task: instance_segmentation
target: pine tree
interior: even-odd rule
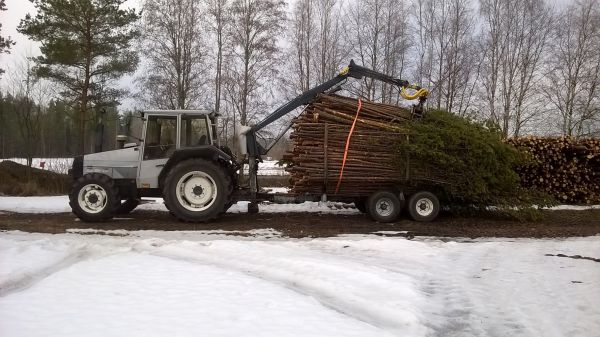
[[[85,150],[85,128],[91,103],[109,99],[116,100],[121,93],[116,89],[109,90],[115,80],[123,75],[134,71],[138,63],[137,53],[131,48],[133,40],[139,36],[139,31],[135,24],[141,15],[133,9],[120,9],[125,0],[32,0],[37,10],[36,16],[27,15],[20,23],[18,31],[33,40],[41,42],[41,56],[36,58],[36,74],[43,78],[47,78],[64,87],[63,96],[75,103],[77,109],[78,151],[83,154]],[[110,93],[109,97],[98,97],[106,94]]]
[[[8,53],[10,49],[11,46],[15,44],[10,38],[10,37],[6,38],[0,35],[0,54],[3,53]],[[5,11],[6,9],[5,0],[0,0],[0,11]],[[0,76],[4,71],[4,70],[0,68]],[[2,25],[0,22],[0,32],[1,34]]]

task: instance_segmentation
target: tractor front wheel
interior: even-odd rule
[[[69,203],[74,214],[84,222],[101,222],[111,219],[120,203],[120,199],[118,194],[118,190],[113,180],[109,177],[105,175],[97,173],[91,173],[83,176],[76,180],[69,195]]]

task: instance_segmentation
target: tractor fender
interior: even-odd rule
[[[202,145],[204,146],[188,147],[175,150],[163,168],[159,176],[159,186],[162,187],[163,182],[171,168],[181,161],[193,158],[201,158],[218,163],[224,162],[228,165],[233,165],[231,156],[226,153],[217,147],[210,145]]]

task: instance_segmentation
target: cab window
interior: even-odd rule
[[[164,158],[169,157],[176,147],[177,121],[176,116],[148,116],[144,153],[144,159],[147,160]]]
[[[205,115],[199,116],[183,115],[181,122],[181,147],[190,147],[206,145],[210,145],[210,136],[208,130],[208,123],[207,119]]]

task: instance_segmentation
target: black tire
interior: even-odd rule
[[[432,221],[438,216],[440,209],[440,204],[438,199],[433,193],[426,191],[422,191],[414,194],[410,197],[408,204],[408,210],[410,215],[413,220],[421,222],[427,222]]]
[[[401,211],[401,203],[397,195],[389,191],[379,191],[372,194],[367,201],[367,208],[369,216],[374,220],[378,222],[387,223],[396,221]]]
[[[120,204],[120,200],[117,187],[111,178],[103,174],[95,173],[91,173],[78,178],[73,184],[72,189],[69,195],[69,204],[74,214],[84,222],[102,222],[111,219],[114,215],[116,210]],[[88,193],[83,190],[88,188]],[[99,202],[98,206],[94,205]]]
[[[115,214],[123,215],[131,213],[140,203],[140,199],[136,198],[129,198],[124,201],[122,201],[115,211]]]
[[[356,209],[365,214],[368,213],[367,204],[365,200],[361,199],[359,200],[355,200],[354,203]]]
[[[169,211],[182,221],[189,222],[206,222],[217,218],[224,210],[225,206],[231,198],[231,180],[225,168],[213,162],[202,159],[188,159],[177,164],[170,170],[165,181],[162,192],[165,204]],[[194,211],[195,207],[184,194],[178,198],[178,183],[193,171],[203,176],[199,179],[206,179],[209,187],[215,189],[207,196],[215,195],[209,199],[209,203],[203,205]],[[198,191],[194,190],[199,186],[195,186],[193,191],[194,196],[203,197],[205,192],[201,187]]]

